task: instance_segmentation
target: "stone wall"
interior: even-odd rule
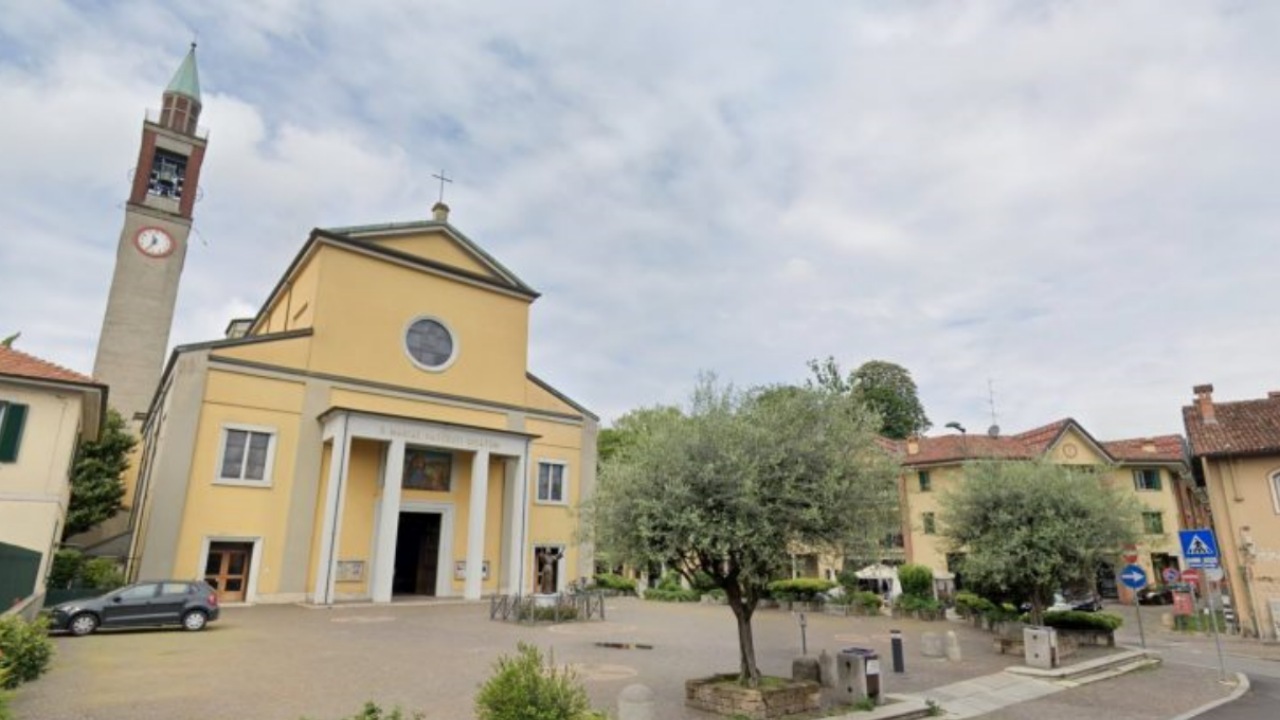
[[[786,681],[782,684],[758,688],[749,688],[736,684],[737,675],[730,674],[690,680],[686,681],[686,706],[726,716],[740,715],[756,720],[781,717],[816,710],[820,708],[820,685],[814,682],[802,681]]]

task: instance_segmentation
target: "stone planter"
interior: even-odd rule
[[[1080,646],[1115,647],[1114,631],[1085,629],[1058,629],[1058,635],[1060,639],[1069,639]]]
[[[770,678],[768,687],[750,688],[736,684],[737,673],[694,679],[686,681],[686,705],[701,710],[730,717],[737,716],[760,720],[820,710],[821,687],[818,683]]]

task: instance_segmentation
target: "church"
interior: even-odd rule
[[[577,504],[590,495],[595,480],[597,417],[532,373],[527,368],[530,312],[538,293],[449,221],[449,207],[437,202],[430,219],[312,230],[253,318],[232,319],[223,338],[178,347],[164,357],[206,138],[198,124],[201,103],[193,46],[163,97],[165,110],[144,125],[139,174],[126,214],[95,372],[143,437],[129,494],[129,578],[200,578],[214,585],[225,603],[385,601],[415,596],[477,599],[493,593],[556,592],[592,572],[591,548],[577,536]]]

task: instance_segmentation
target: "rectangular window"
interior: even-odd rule
[[[265,429],[250,429],[238,427],[224,427],[222,454],[218,475],[218,481],[230,484],[240,483],[270,485],[275,433]]]
[[[1144,532],[1147,534],[1159,535],[1164,533],[1163,525],[1162,512],[1149,511],[1142,513]]]
[[[1133,470],[1135,489],[1139,491],[1157,491],[1161,490],[1161,479],[1159,469],[1137,469]]]
[[[12,463],[17,461],[27,414],[28,406],[21,404],[0,401],[0,463]]]
[[[919,488],[920,492],[931,492],[931,479],[928,471],[919,471],[918,476]]]
[[[537,498],[538,502],[555,503],[563,503],[567,502],[566,498],[565,463],[541,461],[538,466]]]
[[[935,513],[931,512],[927,512],[922,515],[923,523],[923,532],[927,535],[932,535],[936,534],[936,520]]]

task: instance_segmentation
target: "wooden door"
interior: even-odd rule
[[[214,543],[210,546],[205,569],[205,580],[217,591],[220,602],[243,602],[246,598],[252,545],[248,543]]]

